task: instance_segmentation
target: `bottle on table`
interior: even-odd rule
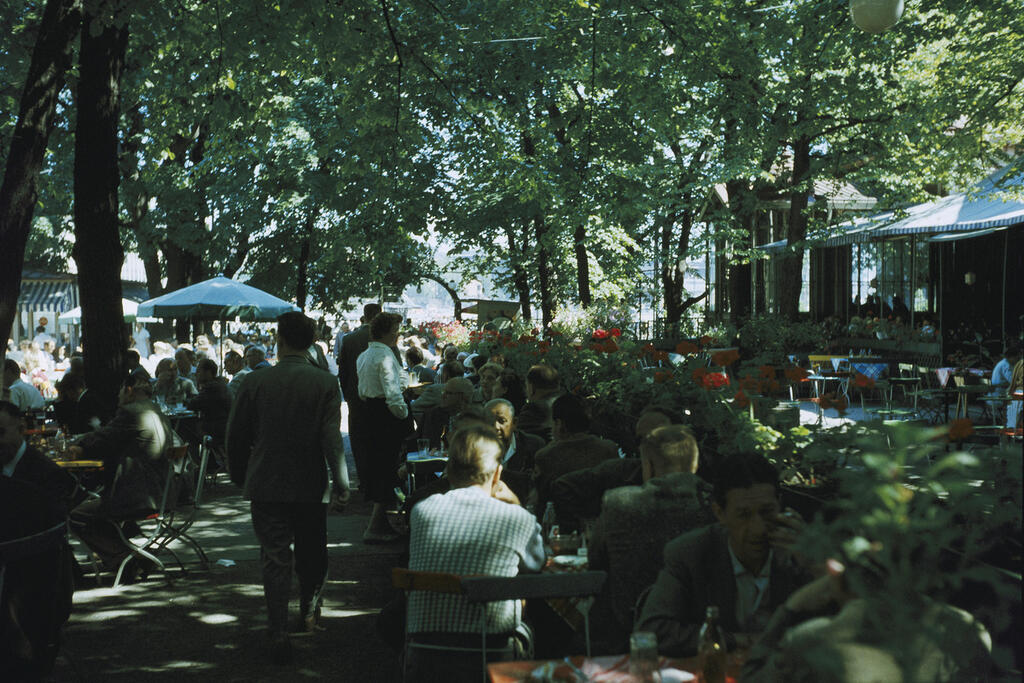
[[[699,632],[698,649],[698,666],[702,674],[704,683],[724,683],[726,679],[726,644],[719,625],[719,608],[715,606],[708,606],[706,612],[706,618]]]
[[[549,541],[551,536],[558,533],[558,529],[557,518],[553,502],[548,501],[543,515],[541,520],[542,534],[545,541]]]

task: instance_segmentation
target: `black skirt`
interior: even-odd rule
[[[388,407],[384,398],[365,399],[361,414],[366,442],[366,474],[365,491],[370,500],[375,503],[390,504],[395,500],[394,489],[398,484],[397,469],[404,460],[402,451],[405,439],[413,432],[411,413],[404,419],[397,418]]]

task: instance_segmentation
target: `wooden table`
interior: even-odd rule
[[[629,655],[611,655],[594,657],[590,659],[580,656],[571,657],[572,667],[563,660],[534,661],[528,660],[489,663],[487,669],[490,683],[518,683],[528,680],[532,672],[548,664],[554,665],[553,681],[569,683],[577,683],[580,679],[573,666],[591,676],[602,671],[608,671],[600,680],[615,681],[628,681],[629,663]],[[696,675],[698,668],[698,657],[676,659],[662,658],[661,668],[673,668]],[[737,651],[728,655],[727,676],[734,681],[738,680],[746,654],[746,651]],[[621,679],[612,674],[622,671]]]

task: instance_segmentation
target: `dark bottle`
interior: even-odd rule
[[[717,606],[708,606],[706,612],[706,618],[700,630],[698,644],[698,663],[704,683],[725,683],[726,677],[726,644],[719,625],[719,610]]]

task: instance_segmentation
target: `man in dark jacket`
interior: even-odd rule
[[[362,320],[362,325],[342,338],[340,350],[336,353],[342,394],[348,406],[348,430],[351,447],[361,491],[366,492],[366,482],[368,475],[366,463],[369,451],[372,447],[372,436],[366,432],[364,403],[359,396],[356,360],[367,349],[370,339],[369,323],[382,310],[380,305],[376,303],[365,304]]]
[[[313,343],[314,321],[295,311],[278,317],[278,364],[246,377],[232,408],[227,428],[227,453],[232,481],[243,487],[243,496],[251,502],[253,528],[260,542],[264,590],[268,607],[273,661],[286,664],[292,657],[286,626],[293,559],[300,586],[300,620],[304,630],[315,631],[320,611],[320,594],[327,575],[326,512],[332,489],[327,479],[330,470],[333,481],[333,493],[341,499],[348,498],[348,477],[342,460],[336,456],[342,447],[340,428],[341,397],[337,380],[310,363],[305,351]]]
[[[231,407],[231,399],[226,380],[218,375],[217,365],[212,359],[204,358],[198,362],[195,376],[199,386],[199,393],[185,403],[190,410],[198,412],[201,435],[211,437],[214,446],[223,446],[228,417]]]
[[[796,518],[780,514],[777,470],[761,456],[738,454],[721,461],[715,478],[713,511],[719,523],[684,533],[664,547],[664,565],[642,609],[636,629],[656,633],[660,652],[668,656],[683,657],[696,655],[699,632],[709,606],[718,606],[721,624],[729,649],[764,629],[773,611],[795,590],[812,579],[787,551],[802,523]]]
[[[72,529],[84,543],[100,557],[106,567],[116,569],[128,553],[114,526],[159,509],[168,475],[166,452],[173,444],[173,433],[166,419],[152,402],[152,388],[148,382],[132,376],[126,379],[119,395],[119,410],[107,425],[82,437],[70,450],[75,459],[83,457],[104,462],[103,490],[99,499],[85,500],[71,512]]]

